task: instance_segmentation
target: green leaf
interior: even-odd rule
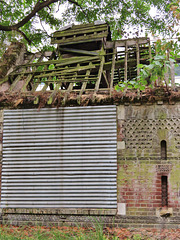
[[[130,82],[129,80],[129,84],[133,84],[132,85],[136,84],[136,81],[135,80],[131,80]]]
[[[138,63],[137,68],[142,68],[146,65],[142,64],[139,64]]]
[[[164,65],[158,61],[156,61],[153,63],[157,66],[162,67]]]
[[[151,65],[147,65],[146,68],[152,70],[153,69],[155,65],[153,64],[149,64]]]
[[[134,87],[132,85],[128,85],[128,88],[131,89]]]
[[[141,69],[142,74],[146,77],[148,77],[148,73],[143,69]]]
[[[153,58],[156,60],[163,60],[167,57],[164,55],[157,55]]]
[[[170,61],[174,63],[176,62],[176,60],[172,58],[169,58]]]
[[[145,86],[141,86],[143,85],[139,86],[139,88],[142,92],[145,88]]]

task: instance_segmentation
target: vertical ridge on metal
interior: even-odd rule
[[[117,174],[116,138],[117,134],[116,129],[116,106],[89,106],[85,107],[67,107],[56,109],[42,109],[38,112],[37,109],[7,110],[4,111],[4,118],[2,176],[2,188],[1,207],[22,208],[64,207],[81,208],[116,208],[117,202],[116,176]]]

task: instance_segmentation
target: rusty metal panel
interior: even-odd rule
[[[89,106],[87,107],[67,107],[56,109],[41,109],[39,112],[37,109],[7,110],[4,111],[3,155],[2,168],[2,186],[1,205],[3,208],[8,207],[25,207],[33,208],[45,207],[100,208],[116,208],[117,202],[117,190],[116,184],[117,166],[116,145],[117,141],[116,118],[116,106]]]

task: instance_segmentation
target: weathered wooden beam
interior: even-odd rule
[[[117,68],[118,74],[118,81],[120,81],[121,75],[120,70],[121,69]],[[116,52],[116,61],[118,61],[118,57]]]
[[[33,79],[35,73],[31,74],[29,74],[26,79],[21,91],[24,92],[26,91],[26,88],[31,80]],[[41,53],[43,54],[39,57],[38,62],[41,62],[44,57],[44,53]]]
[[[73,57],[69,59],[61,59],[61,63],[60,60],[58,64],[57,62],[57,66],[61,66],[73,64],[76,64],[84,62],[88,62],[94,60],[100,59],[99,56],[97,56],[91,57],[87,56],[85,57]]]
[[[136,44],[136,55],[137,63],[137,67],[140,63],[140,55],[139,46],[139,42],[137,39]],[[140,69],[138,66],[137,71],[137,75],[138,77],[140,73]]]
[[[124,69],[125,61],[124,59],[122,60],[115,61],[115,69],[122,68]],[[108,62],[104,63],[104,70],[111,70],[112,62],[111,60],[110,62]],[[128,59],[127,63],[129,64],[127,65],[132,65],[136,66],[136,59]]]
[[[100,83],[103,71],[103,67],[105,62],[104,51],[102,48],[102,56],[100,65],[97,79],[95,86],[93,100],[94,98],[94,97],[99,88]]]
[[[53,51],[45,51],[44,53],[44,57],[51,57],[53,53]],[[39,58],[42,54],[42,52],[37,52],[33,55],[35,55],[35,58]]]
[[[60,82],[65,82],[76,81],[72,78],[75,76],[76,76],[76,72],[75,74],[67,76],[68,75],[56,75],[57,79],[53,79],[50,81],[46,79],[48,78],[39,78],[41,77],[37,78],[35,76],[36,82],[40,83],[47,82],[51,82],[53,83],[62,81]],[[84,81],[84,77],[87,75],[77,75],[76,80],[77,82],[80,81]],[[89,77],[89,80],[92,81],[97,80],[97,75],[91,75],[91,77]],[[55,76],[51,76],[51,75],[48,77],[53,77]],[[37,80],[38,79],[40,80]]]
[[[63,99],[62,104],[63,105],[65,105],[67,98],[70,92],[72,91],[74,84],[75,83],[71,82],[70,83],[66,92]],[[75,80],[76,82],[77,72],[76,74],[73,78],[73,79],[70,80]],[[77,64],[77,67],[79,67],[79,64]]]
[[[75,84],[71,82],[68,87],[68,88],[65,93],[65,95],[62,101],[62,105],[65,105],[67,98],[69,94],[72,90],[74,85]]]
[[[52,71],[51,73],[36,75],[35,74],[36,78],[45,78],[51,76],[60,76],[62,75],[67,77],[67,79],[69,75],[70,77],[74,75],[73,74],[78,72],[85,71],[88,69],[93,69],[98,68],[94,65],[90,66],[87,66],[76,68],[69,69],[61,71],[54,71],[54,72]],[[79,75],[82,76],[84,75]]]
[[[90,69],[86,71],[86,75],[84,80],[87,80],[86,82],[83,82],[81,89],[77,98],[77,101],[79,105],[80,103],[81,97],[86,88],[87,84],[88,79],[90,75],[90,71],[92,71]],[[91,64],[92,63],[88,64],[91,65]]]
[[[70,42],[63,43],[65,42],[58,43],[59,46],[64,46],[73,45],[71,44],[75,45],[73,44],[78,44],[82,43],[80,44],[94,42],[95,44],[95,41],[97,45],[97,42],[102,42],[104,38],[104,37],[100,38],[93,38],[86,40],[88,39],[84,40],[85,39],[79,39],[77,42],[75,38],[74,41]],[[55,42],[54,44],[56,44]]]
[[[109,93],[110,89],[111,88],[99,88],[99,91],[101,91]],[[34,94],[30,94],[30,92],[28,91],[24,93],[27,95],[25,96],[30,97],[34,97]],[[86,95],[88,92],[92,92],[95,90],[93,89],[87,89],[86,87]],[[78,93],[82,90],[80,89],[73,89],[73,92],[76,92]],[[67,90],[68,89],[60,89],[60,92],[65,93]],[[55,90],[49,90],[48,93],[51,93]],[[37,93],[41,94],[41,91],[37,91]]]
[[[52,104],[53,100],[54,101],[56,95],[59,90],[59,89],[62,85],[62,83],[58,83],[60,84],[56,84],[56,86],[54,90],[49,97],[48,100],[47,104],[49,105]]]
[[[86,41],[91,40],[93,39],[94,41],[102,39],[105,37],[107,37],[108,33],[108,31],[104,32],[103,32],[95,34],[84,36],[73,37],[65,39],[52,39],[51,43],[54,44],[56,43],[57,44],[63,43],[61,44],[65,45],[67,43],[72,42],[73,44],[76,40],[76,42],[84,41],[88,42]]]
[[[83,66],[78,68],[70,67],[66,68],[68,69],[62,68],[70,64],[85,62],[90,63],[88,62],[93,60],[96,61],[100,61],[99,57],[88,57],[90,58],[84,57],[76,57],[75,59],[73,58],[69,61],[62,62],[62,64],[58,64],[58,65],[62,65],[56,69],[49,69],[45,70],[45,69],[41,71],[39,70],[24,72],[23,73],[25,75],[31,74],[35,73],[35,75],[41,73],[41,72],[45,73],[57,71],[61,72],[64,71],[64,73],[67,72],[71,72],[79,70],[80,71],[86,70],[90,66]],[[22,65],[23,67],[27,66],[32,67],[40,65],[44,65],[47,66],[53,63],[51,62],[53,61],[48,61],[46,62],[36,63],[32,64]],[[115,62],[115,69],[119,68],[124,66],[124,59],[123,59]],[[104,70],[110,70],[112,65],[112,61],[104,63]],[[129,59],[128,62],[128,64],[132,64],[134,62],[136,65],[136,59]],[[93,66],[90,67],[94,68],[98,68],[100,64],[101,63],[94,63]],[[147,58],[142,58],[139,60],[144,61],[145,61],[149,58],[145,57]],[[22,71],[21,73],[13,73],[12,76],[22,74]],[[44,75],[44,77],[47,77],[52,74],[47,75]],[[57,62],[57,61],[60,62],[59,60],[53,60]],[[39,75],[39,77],[42,77],[42,75]],[[57,63],[56,66],[57,67]],[[54,75],[56,75],[55,73]]]
[[[77,49],[67,48],[59,47],[60,52],[61,51],[73,53],[82,54],[82,55],[95,56],[99,55],[98,52],[90,51],[83,50]]]
[[[28,75],[22,88],[21,91],[24,92],[26,91],[26,88],[30,81],[32,80],[33,76],[31,73],[30,75]]]
[[[128,64],[128,46],[126,41],[125,46],[125,55],[124,70],[124,81],[127,82],[127,78]],[[123,96],[125,96],[127,89],[127,85],[124,90]]]
[[[18,83],[24,75],[26,71],[26,69],[25,65],[22,65],[18,67],[22,67],[24,68],[23,72],[22,72],[18,75],[13,83],[12,83],[10,88],[9,91],[13,91],[13,90],[17,85]],[[25,83],[23,87],[22,86],[22,91],[25,91],[26,89],[26,87],[31,80],[34,75],[35,74],[29,74],[25,81]],[[38,60],[40,62],[43,58],[44,56],[43,52],[42,54]],[[32,56],[32,58],[28,61],[32,61],[30,60],[34,59],[34,56]]]
[[[39,73],[39,71],[36,70],[35,74],[34,72],[34,77],[36,80],[36,82],[33,84],[32,82],[32,90],[30,91],[35,92],[36,91],[39,85],[40,84],[44,82],[40,81],[37,81],[37,80],[35,76],[37,72]],[[54,56],[55,52],[52,52],[51,57],[50,55],[50,59],[51,61]],[[48,66],[47,64],[44,68],[43,72],[44,72],[48,71],[47,66]]]
[[[164,75],[164,79],[166,86],[167,88],[169,84],[169,69],[166,64],[167,63],[164,63],[164,67],[165,71]]]
[[[69,36],[67,37],[74,35],[85,34],[90,33],[94,34],[92,33],[97,32],[107,31],[108,30],[108,26],[106,25],[101,25],[98,27],[99,26],[93,27],[80,28],[76,29],[70,29],[63,31],[58,31],[53,34],[52,38],[66,37]]]
[[[75,83],[89,81],[94,81],[98,78],[91,78],[87,80],[83,78],[77,79],[72,79],[74,78],[70,79],[72,78],[67,79],[66,78],[62,79],[59,79],[55,81],[53,80],[46,80],[43,82],[44,81],[39,81],[39,83],[45,83],[45,82],[49,84],[50,83],[72,83],[70,82]]]
[[[56,71],[58,73],[66,73],[70,72],[69,73],[77,71],[81,71],[85,70],[89,68],[87,64],[87,66],[80,66],[79,68],[73,67],[66,67],[66,64],[65,67],[57,67],[57,65],[55,69],[49,69],[37,70],[27,71],[22,74],[26,75],[33,74],[33,73],[38,74],[39,74],[39,75],[43,73],[43,74],[47,74],[50,73],[50,74]],[[9,75],[12,76],[16,76],[22,73],[17,72]],[[92,68],[96,68],[96,64],[95,64],[90,67]],[[45,65],[44,68],[48,66],[49,65]],[[101,60],[97,60],[97,62],[99,61]]]
[[[78,72],[90,69],[95,69],[96,68],[95,64],[91,64],[90,66],[89,64],[86,66],[82,66],[76,67],[69,69],[69,68],[65,70],[60,71],[63,73],[65,73]]]
[[[16,85],[20,80],[23,76],[23,72],[22,74],[18,75],[15,79],[11,85],[9,89],[9,92],[12,92]]]
[[[110,97],[111,97],[113,89],[113,83],[114,75],[115,65],[116,51],[116,42],[114,42],[113,51],[112,61],[111,72],[110,87]]]
[[[109,25],[106,23],[98,24],[92,23],[88,23],[88,24],[74,25],[73,24],[72,29],[78,29],[82,28],[80,29],[88,28],[92,28],[96,29],[101,26],[103,26],[101,25],[105,26]]]
[[[48,69],[38,70],[36,68],[35,72],[34,70],[28,71],[28,67],[29,68],[34,68],[35,64],[31,62],[35,59],[35,55],[33,55],[31,59],[29,59],[28,63],[21,65],[17,66],[15,70],[12,72],[11,72],[9,76],[11,77],[12,76],[17,76],[17,75],[22,73],[23,72],[16,72],[21,68],[27,68],[27,70],[24,72],[23,73],[25,75],[34,74],[32,73],[36,73],[49,72],[47,71],[51,72],[53,70],[51,69],[52,70]],[[50,57],[51,60],[54,54],[54,52],[50,52],[52,53]],[[46,65],[45,66],[47,65],[43,64],[43,62],[41,62],[41,65]],[[38,53],[38,57],[39,55],[41,53]],[[35,63],[37,64],[40,62]]]
[[[114,45],[114,42],[116,42],[116,46],[119,47],[125,47],[126,43],[128,47],[129,46],[134,46],[132,45],[136,46],[136,42],[137,38],[135,38],[131,39],[117,40],[116,40],[112,42],[113,41],[107,41],[105,47],[105,49],[112,49]],[[139,38],[139,44],[145,44],[149,42],[149,38]]]
[[[139,45],[139,41],[137,38],[136,43],[136,52],[137,66],[140,64],[140,56]],[[141,68],[137,67],[137,76],[141,75],[140,74],[140,69]],[[140,91],[138,88],[137,90],[138,100],[140,96]]]
[[[110,85],[107,78],[106,73],[107,72],[103,70],[103,75],[105,80],[108,87],[109,89],[109,85]]]
[[[18,75],[17,75],[15,79],[11,85],[9,89],[10,92],[13,91],[13,90],[17,84],[26,73],[27,70],[24,66],[22,72]],[[28,60],[28,64],[29,63],[35,59],[35,55],[32,55],[30,59]],[[11,73],[8,77],[11,77],[13,74],[17,69],[17,68],[12,72]],[[19,66],[17,67],[19,67],[23,66],[21,65]]]
[[[0,81],[0,85],[8,81],[9,79],[7,75],[6,77],[5,77]]]
[[[148,48],[149,52],[149,64],[151,64],[152,60],[152,53],[151,49],[150,38],[148,44],[149,44]],[[154,87],[154,80],[152,83],[152,87]],[[151,78],[151,73],[150,76]]]
[[[32,88],[31,92],[35,92],[37,89],[40,83],[41,85],[41,82],[39,81],[35,81],[37,82],[32,83]]]
[[[60,69],[54,69],[48,70],[50,69],[44,70],[45,69],[41,70],[37,70],[27,71],[23,73],[25,77],[25,75],[27,75],[35,73],[35,74],[46,73],[50,73],[56,70],[56,71]],[[10,77],[16,76],[22,74],[22,73],[15,72],[17,73],[10,74]]]
[[[127,73],[128,59],[128,46],[126,41],[125,46],[125,55],[124,68],[124,80],[126,83],[127,79]]]
[[[171,82],[171,86],[174,91],[175,89],[175,69],[173,68],[175,68],[174,65],[173,61],[171,59],[170,61],[170,68]]]
[[[56,60],[52,60],[40,62],[33,63],[23,64],[19,66],[18,65],[16,69],[19,69],[21,67],[26,67],[41,66],[45,65],[58,64],[62,64],[66,65],[67,64],[72,64],[77,62],[75,61],[80,61],[84,60],[84,61],[88,59],[88,57],[89,56],[85,57],[84,56],[80,57],[74,57],[67,59],[61,59],[63,58]],[[98,58],[99,57],[94,57],[94,59]],[[93,58],[91,57],[89,57],[89,58]]]
[[[44,86],[40,92],[41,92],[41,94],[47,91],[45,90],[47,89],[49,85],[46,83],[44,83]],[[39,102],[39,96],[37,96],[34,101],[34,104],[38,104]]]

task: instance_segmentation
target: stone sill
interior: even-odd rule
[[[156,216],[159,217],[167,217],[165,218],[172,216],[173,216],[173,208],[163,207],[161,208],[157,208],[156,211]]]
[[[60,214],[69,215],[104,215],[102,216],[109,215],[116,215],[117,213],[117,209],[98,209],[72,208],[66,208],[68,209],[62,208],[26,208],[3,208],[2,210],[2,214],[33,214],[31,215],[39,214],[46,215],[44,214],[51,215],[62,215]]]

